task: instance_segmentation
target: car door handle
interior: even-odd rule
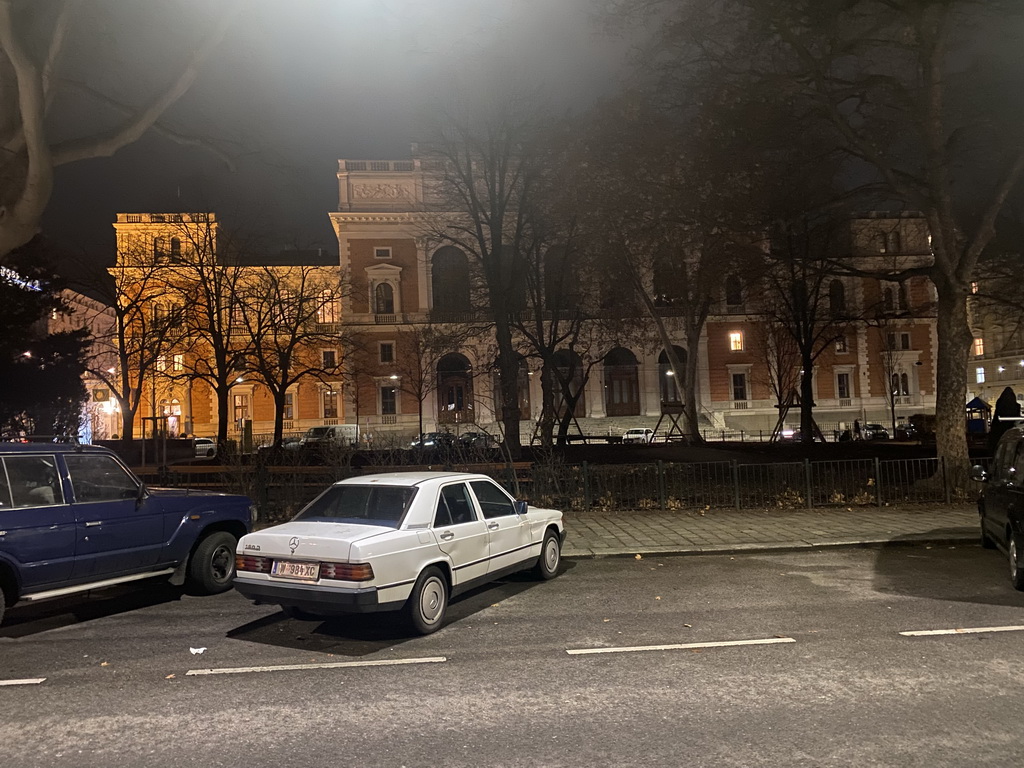
[[[500,528],[500,524],[496,522],[492,522],[487,525],[487,529],[493,531],[497,530]]]
[[[445,531],[439,535],[439,538],[444,541],[451,541],[454,537],[454,533],[450,531]]]
[[[87,527],[91,527],[100,526],[102,523],[102,521],[89,521],[85,523],[86,528]]]

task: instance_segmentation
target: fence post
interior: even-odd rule
[[[731,466],[733,479],[735,508],[739,511],[741,508],[740,487],[738,469],[738,462],[735,460],[731,460]]]
[[[940,458],[945,498],[945,503],[949,506],[952,502],[952,496],[950,480],[948,475],[945,455],[940,457]]]
[[[804,458],[806,486],[806,507],[809,509],[813,507],[812,498],[813,493],[812,486],[812,471],[809,459]]]
[[[584,509],[589,511],[590,505],[590,488],[589,467],[588,462],[584,461],[582,464],[584,501]]]
[[[658,488],[660,504],[662,511],[666,510],[667,506],[666,488],[665,484],[664,465],[663,461],[659,459],[657,462],[658,478]]]
[[[879,457],[875,456],[874,459],[875,483],[876,491],[876,504],[880,509],[883,505],[882,480]]]

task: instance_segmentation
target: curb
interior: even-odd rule
[[[631,549],[619,548],[604,550],[578,549],[561,552],[564,559],[593,559],[634,557],[638,555],[674,555],[678,556],[740,554],[798,551],[838,548],[880,548],[890,546],[914,546],[924,544],[939,546],[978,544],[978,535],[972,530],[961,535],[955,534],[938,537],[921,534],[915,534],[893,538],[815,541],[789,541],[774,543],[729,544],[686,547],[639,547]]]

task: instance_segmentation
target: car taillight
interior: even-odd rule
[[[258,556],[244,555],[236,555],[235,565],[237,571],[245,571],[263,573],[270,573],[272,565],[272,559]]]
[[[320,568],[320,579],[328,579],[350,581],[359,581],[372,580],[374,576],[371,565],[367,563],[358,564],[323,562]]]

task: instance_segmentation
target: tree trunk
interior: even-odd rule
[[[218,421],[217,438],[219,450],[223,450],[226,445],[227,441],[229,418],[229,397],[230,391],[227,385],[216,386],[216,393],[218,416]]]
[[[809,350],[801,354],[802,364],[800,387],[801,397],[800,416],[801,441],[805,443],[813,442],[815,435],[813,412],[814,405],[813,394],[813,360]]]
[[[967,386],[967,362],[972,342],[972,335],[968,322],[965,291],[948,281],[935,283],[938,296],[938,310],[937,325],[938,351],[936,363],[936,440],[937,454],[945,463],[945,470],[955,496],[962,498],[966,495],[968,484],[969,460],[966,436],[965,409]]]
[[[521,457],[520,420],[520,411],[518,393],[518,377],[520,362],[512,341],[510,324],[503,312],[496,319],[496,338],[498,349],[498,360],[501,398],[500,409],[504,435],[504,440],[508,455],[515,461]]]
[[[696,444],[704,442],[700,430],[697,400],[697,375],[699,360],[697,352],[699,348],[700,328],[691,328],[687,332],[687,343],[688,349],[686,361],[684,368],[684,383],[682,395],[683,399],[684,417],[688,440],[692,443]],[[674,351],[669,357],[674,356]]]
[[[543,361],[541,373],[542,407],[539,425],[541,444],[545,449],[549,449],[553,446],[554,440],[555,406],[555,398],[556,386],[554,369],[550,361]]]

